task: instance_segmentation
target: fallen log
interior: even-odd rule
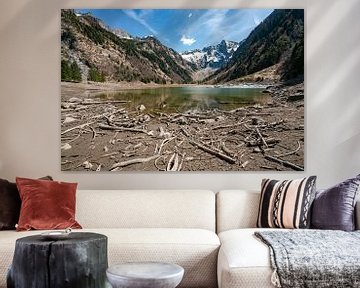
[[[283,166],[291,168],[297,171],[304,171],[304,167],[299,166],[290,162],[277,158],[270,155],[264,155],[265,158],[272,161],[282,164]]]
[[[95,130],[92,126],[89,126],[89,127],[91,130],[93,134],[92,135],[92,139],[94,140],[96,138],[97,134]]]
[[[68,129],[62,132],[61,131],[61,135],[63,135],[67,133],[76,129],[81,129],[94,123],[96,121],[92,121],[92,122],[85,123],[74,127]]]
[[[267,148],[268,148],[268,144],[267,143],[260,132],[258,128],[255,129],[260,138],[262,142],[265,146]]]
[[[120,162],[113,165],[110,169],[110,171],[111,171],[117,168],[139,163],[145,163],[158,158],[161,155],[157,154],[146,158],[138,158],[132,159],[125,161]]]
[[[238,123],[228,125],[224,125],[216,126],[210,129],[214,130],[226,128],[230,128],[232,127],[239,126],[250,121],[251,120],[245,121],[243,123],[243,120],[247,117],[243,117]]]
[[[177,153],[174,153],[171,157],[167,165],[166,171],[178,171],[179,166],[179,162],[178,155]]]
[[[165,145],[176,138],[177,137],[171,137],[173,138],[168,138],[163,140],[160,145],[161,146],[156,146],[155,150],[155,154],[161,154],[161,151],[164,145]]]
[[[120,104],[131,103],[131,101],[119,100],[115,100],[117,101],[101,101],[85,102],[81,102],[78,104],[83,105],[90,105],[107,104]]]
[[[164,164],[165,162],[165,156],[161,155],[159,158],[155,159],[154,166],[160,171],[166,171],[166,169],[164,168],[160,168],[158,165],[158,161],[161,159],[163,159]]]
[[[188,131],[184,128],[182,126],[181,131],[183,132],[185,136],[190,137],[190,135]]]
[[[186,153],[184,152],[181,156],[182,158],[177,170],[177,171],[181,171],[184,160]]]
[[[189,143],[193,145],[206,152],[216,156],[221,159],[226,161],[227,162],[231,164],[234,164],[236,161],[237,160],[224,154],[220,152],[213,150],[213,149],[206,146],[201,143],[195,142],[197,141],[189,140]]]
[[[247,146],[251,147],[256,146],[262,146],[260,145],[264,144],[262,140],[248,141],[245,138],[245,140],[247,144]],[[268,138],[266,142],[268,147],[269,144],[276,144],[280,142],[281,140],[277,138],[269,138],[269,140]]]
[[[242,166],[240,167],[245,168],[249,163],[249,161],[246,161],[240,165]]]
[[[141,129],[132,128],[128,128],[116,126],[111,126],[103,124],[98,124],[99,128],[106,130],[123,131],[135,132],[140,133],[144,133],[148,135],[153,135],[153,131],[148,131]]]
[[[121,152],[113,152],[105,154],[104,154],[99,157],[101,158],[108,157],[116,155],[117,155]]]
[[[293,151],[289,151],[291,152],[281,154],[277,154],[278,157],[282,157],[287,156],[294,154],[300,150],[301,146],[300,141],[297,141],[298,147]]]
[[[231,150],[226,147],[225,142],[221,142],[221,147],[224,152],[229,155],[233,156],[235,153],[235,152]]]

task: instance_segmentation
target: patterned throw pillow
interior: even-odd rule
[[[314,198],[315,192],[316,176],[311,176],[302,179],[286,180],[282,181],[267,179],[263,179],[261,187],[261,195],[257,223],[257,227],[268,228],[286,228],[290,229],[299,228],[308,228],[310,224],[310,207]]]

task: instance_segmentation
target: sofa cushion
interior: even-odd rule
[[[272,229],[256,228],[251,229],[238,229],[225,231],[220,233],[219,236],[221,243],[218,259],[218,280],[219,288],[238,288],[242,287],[255,288],[259,287],[266,288],[274,287],[271,283],[272,270],[270,264],[270,255],[268,246],[254,236],[254,231],[270,230]]]
[[[17,188],[16,184],[8,181],[4,179],[0,179],[0,230],[15,230],[15,226],[18,222],[20,212],[21,202],[20,196]],[[39,179],[48,180],[52,180],[52,176],[46,176]]]
[[[215,233],[208,230],[196,229],[148,228],[140,229],[83,229],[78,231],[101,233],[108,237],[108,253],[109,265],[113,265],[117,263],[141,261],[159,261],[175,263],[183,267],[185,270],[184,278],[179,287],[216,287],[216,267],[218,251],[220,244],[219,239]],[[38,234],[45,231],[27,231],[23,232],[7,231],[0,231],[0,261],[0,287],[6,287],[5,283],[7,270],[11,263],[15,246],[15,242],[17,238]]]
[[[306,228],[310,227],[310,208],[315,195],[315,191],[316,176],[311,176],[306,178],[280,181],[269,179],[263,179],[261,186],[261,196],[260,200],[257,227],[270,228]]]
[[[357,194],[359,193],[360,179],[360,175],[346,180],[327,189],[317,191],[312,207],[311,227],[315,229],[339,230],[352,231],[355,229],[355,207]]]
[[[55,229],[78,228],[82,228],[75,220],[75,197],[77,184],[45,180],[39,180],[17,177],[16,182],[22,202],[17,230],[19,231],[35,229],[35,230],[46,229]]]
[[[77,190],[77,197],[76,218],[84,228],[192,228],[207,229],[215,232],[215,196],[214,192],[207,190],[102,190]]]

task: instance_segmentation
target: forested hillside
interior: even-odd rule
[[[186,83],[192,80],[191,75],[193,70],[189,64],[175,51],[163,45],[155,37],[147,37],[143,39],[137,39],[129,38],[128,34],[120,34],[113,30],[109,29],[99,20],[90,15],[78,15],[72,10],[62,10],[61,15],[61,47],[62,69],[62,80],[67,81],[71,80],[76,81],[86,80],[97,81],[141,81],[145,83],[153,82],[158,83]],[[79,70],[82,76],[79,77]]]
[[[281,75],[281,79],[286,80],[303,75],[304,71],[304,10],[300,9],[283,9],[276,10],[267,17],[263,22],[259,24],[241,44],[227,65],[208,78],[207,80],[214,83],[222,83],[242,77],[264,69],[279,63],[281,64],[277,72]]]

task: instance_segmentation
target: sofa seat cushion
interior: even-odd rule
[[[218,278],[219,288],[256,287],[271,288],[275,287],[271,283],[271,278],[272,270],[270,264],[270,257],[269,248],[260,240],[254,236],[254,231],[271,230],[275,229],[255,228],[250,228],[248,229],[237,229],[225,231],[220,233],[219,236],[221,243],[221,247],[219,252],[218,265]]]
[[[159,261],[175,263],[183,267],[185,270],[184,278],[179,287],[216,287],[216,268],[218,251],[220,244],[219,239],[215,233],[209,230],[197,229],[159,228],[138,228],[134,229],[87,229],[77,230],[80,232],[91,232],[103,234],[108,237],[108,254],[109,266],[118,263],[144,261]],[[11,263],[17,238],[38,234],[45,231],[28,231],[24,232],[6,231],[0,231],[0,261],[0,288],[6,287],[6,276],[7,270]]]

